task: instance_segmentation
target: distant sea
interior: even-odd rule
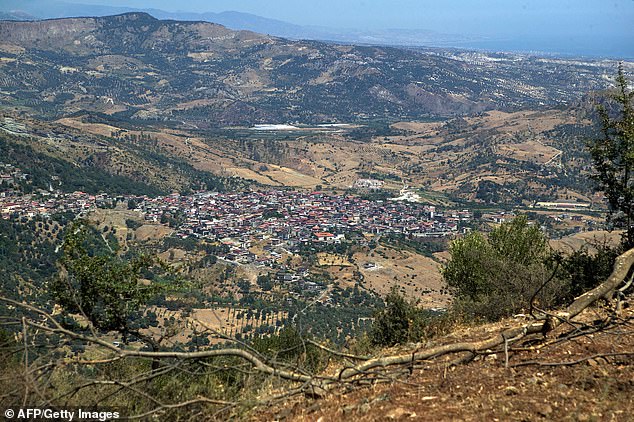
[[[585,39],[539,38],[495,39],[460,42],[456,47],[497,52],[514,52],[544,54],[558,56],[573,56],[578,57],[620,59],[630,61],[634,60],[634,36],[615,39],[607,39],[589,38]]]

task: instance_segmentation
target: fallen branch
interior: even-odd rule
[[[554,367],[559,366],[571,366],[575,365],[589,361],[593,359],[602,358],[621,356],[634,356],[634,352],[617,352],[615,353],[611,353],[597,354],[572,361],[560,362],[551,362],[529,361],[521,362],[511,365],[511,367],[534,366]]]
[[[307,339],[306,342],[315,346],[335,356],[337,356],[355,360],[368,360],[371,358],[364,356],[359,356],[347,353],[337,351],[327,347],[313,340]]]
[[[598,300],[602,298],[610,299],[612,294],[626,278],[634,262],[634,249],[631,249],[616,258],[612,273],[607,280],[595,288],[581,295],[563,312],[557,313],[558,318],[564,319],[571,319],[573,318]],[[550,322],[555,323],[557,325],[554,320]]]
[[[565,310],[536,319],[529,323],[521,326],[510,328],[490,338],[480,341],[456,343],[434,347],[412,353],[371,359],[356,366],[345,368],[339,372],[338,380],[345,380],[378,367],[386,367],[394,365],[410,364],[414,361],[420,361],[460,352],[469,352],[474,354],[506,344],[520,340],[528,335],[540,333],[545,334],[555,328],[563,322],[569,321],[598,300],[607,296],[612,292],[616,290],[619,285],[624,282],[634,262],[634,249],[631,249],[616,258],[612,273],[605,282],[580,296],[570,305]]]
[[[364,376],[374,377],[378,375],[375,369],[404,365],[413,366],[418,362],[458,353],[466,353],[469,359],[486,351],[504,346],[505,351],[512,344],[532,334],[545,334],[563,323],[571,323],[572,319],[601,298],[610,297],[626,279],[634,262],[634,248],[617,257],[612,274],[607,280],[592,290],[580,296],[565,310],[537,317],[527,323],[507,329],[487,339],[476,341],[447,344],[397,355],[380,357],[365,360],[355,365],[342,368],[336,377],[324,377],[304,373],[300,368],[284,367],[263,357],[247,349],[236,348],[216,349],[192,352],[123,350],[94,335],[84,335],[65,328],[50,314],[31,305],[6,298],[0,297],[0,301],[32,311],[40,315],[41,321],[24,320],[24,327],[33,327],[46,332],[60,334],[64,336],[98,345],[112,353],[112,358],[95,361],[95,363],[108,362],[130,358],[191,360],[197,361],[215,357],[237,357],[249,364],[257,372],[293,382],[301,383],[304,394],[320,396],[332,388],[346,383],[364,381]],[[175,405],[160,404],[155,411],[183,406],[183,403]],[[212,404],[212,400],[202,399],[198,401],[184,402],[185,405],[202,401]],[[345,358],[363,360],[362,356],[344,355]],[[323,350],[333,352],[319,343],[311,343]],[[133,386],[115,382],[117,386],[129,389]],[[218,402],[214,404],[232,404],[229,402]]]

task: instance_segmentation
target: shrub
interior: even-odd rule
[[[415,304],[406,300],[403,296],[399,294],[395,286],[386,297],[386,305],[384,309],[375,314],[375,320],[369,333],[371,341],[374,345],[383,346],[391,346],[417,341],[424,337],[426,325],[431,315],[422,310],[418,309]]]
[[[542,308],[556,305],[569,295],[569,285],[565,278],[551,277],[555,269],[556,255],[550,248],[546,238],[538,227],[530,226],[525,216],[520,216],[494,229],[486,238],[482,233],[474,232],[453,242],[451,246],[452,259],[443,270],[443,276],[448,285],[453,288],[456,298],[453,308],[467,316],[493,321],[528,309],[533,296],[547,280],[551,280],[539,292],[535,300]]]
[[[593,244],[594,251],[590,251],[587,247],[575,251],[570,255],[562,259],[562,272],[571,285],[570,294],[571,298],[576,297],[589,290],[597,286],[608,278],[612,271],[615,259],[619,254],[623,252],[621,248],[614,248],[604,242],[603,244]]]
[[[126,219],[125,222],[127,228],[130,229],[135,230],[142,226],[144,224],[142,223],[132,219]]]
[[[284,328],[277,333],[272,335],[254,339],[251,344],[253,348],[267,358],[273,361],[294,365],[310,372],[317,372],[324,369],[327,365],[329,360],[329,355],[325,352],[305,340],[313,337],[307,334],[303,334],[294,326],[289,326]]]

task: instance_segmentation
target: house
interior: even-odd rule
[[[315,232],[313,234],[317,241],[331,243],[335,236],[334,234],[326,232]]]

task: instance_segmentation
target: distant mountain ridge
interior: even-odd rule
[[[613,73],[614,62],[568,62],[510,55],[492,55],[446,51],[415,51],[392,48],[336,45],[311,41],[291,41],[247,31],[233,31],[219,24],[185,21],[161,21],[145,13],[135,12],[107,17],[58,19],[30,22],[0,22],[3,64],[0,68],[0,83],[4,92],[0,99],[1,105],[26,107],[44,116],[57,117],[84,110],[132,119],[167,120],[199,126],[250,125],[257,123],[347,121],[455,116],[495,109],[513,109],[567,104],[592,90],[605,88],[609,82],[601,75]]]
[[[149,9],[115,6],[66,3],[57,1],[33,0],[7,0],[6,4],[0,6],[0,10],[11,11],[40,19],[112,15],[133,12],[145,12],[159,19],[166,19],[190,21],[203,21],[220,24],[235,30],[247,30],[292,39],[308,39],[361,44],[395,45],[412,46],[454,46],[458,43],[478,40],[480,37],[469,37],[461,35],[441,34],[433,31],[400,29],[370,30],[364,30],[344,29],[298,25],[283,21],[259,16],[253,14],[233,11],[196,13],[190,12],[170,12],[158,9]],[[10,19],[14,20],[30,20],[28,19]],[[25,12],[15,12],[21,10]]]
[[[164,10],[90,4],[69,3],[56,0],[3,0],[0,4],[0,12],[15,13],[19,16],[2,19],[21,20],[78,17],[105,16],[133,12],[146,12],[159,19],[204,21],[221,24],[233,30],[245,30],[298,40],[305,39],[354,44],[420,47],[460,48],[496,52],[519,52],[549,56],[618,58],[625,59],[634,59],[634,50],[632,50],[633,37],[594,37],[590,35],[578,35],[573,38],[562,36],[555,38],[542,36],[539,32],[514,36],[484,36],[476,34],[460,34],[442,33],[421,29],[405,29],[401,28],[372,30],[299,25],[279,20],[241,12],[227,11],[217,13],[169,12]],[[32,17],[24,19],[19,14],[26,14]]]
[[[137,183],[137,191],[196,189],[235,188],[237,184],[314,187],[320,184],[346,189],[359,177],[375,176],[387,180],[413,180],[412,186],[444,187],[444,180],[459,180],[450,192],[463,199],[481,195],[487,200],[531,200],[544,186],[574,187],[585,193],[585,185],[568,175],[560,180],[557,164],[542,164],[557,152],[571,149],[576,128],[554,134],[559,124],[573,125],[576,110],[563,112],[589,92],[608,88],[618,63],[611,61],[586,61],[458,51],[346,45],[311,41],[293,41],[205,22],[159,20],[147,14],[137,12],[105,17],[56,19],[30,22],[0,21],[0,141],[28,147],[10,146],[15,164],[32,155],[43,163],[49,155],[60,160],[49,172],[51,177],[67,173],[67,168],[100,169],[89,183],[97,191],[104,171],[114,177],[108,182],[114,192]],[[63,183],[70,189],[87,176],[80,169]],[[256,124],[285,125],[293,130],[257,130]],[[626,62],[626,71],[631,74],[634,67]]]
[[[0,20],[22,21],[29,20],[33,20],[37,19],[33,16],[20,11],[10,11],[8,12],[0,12]]]

